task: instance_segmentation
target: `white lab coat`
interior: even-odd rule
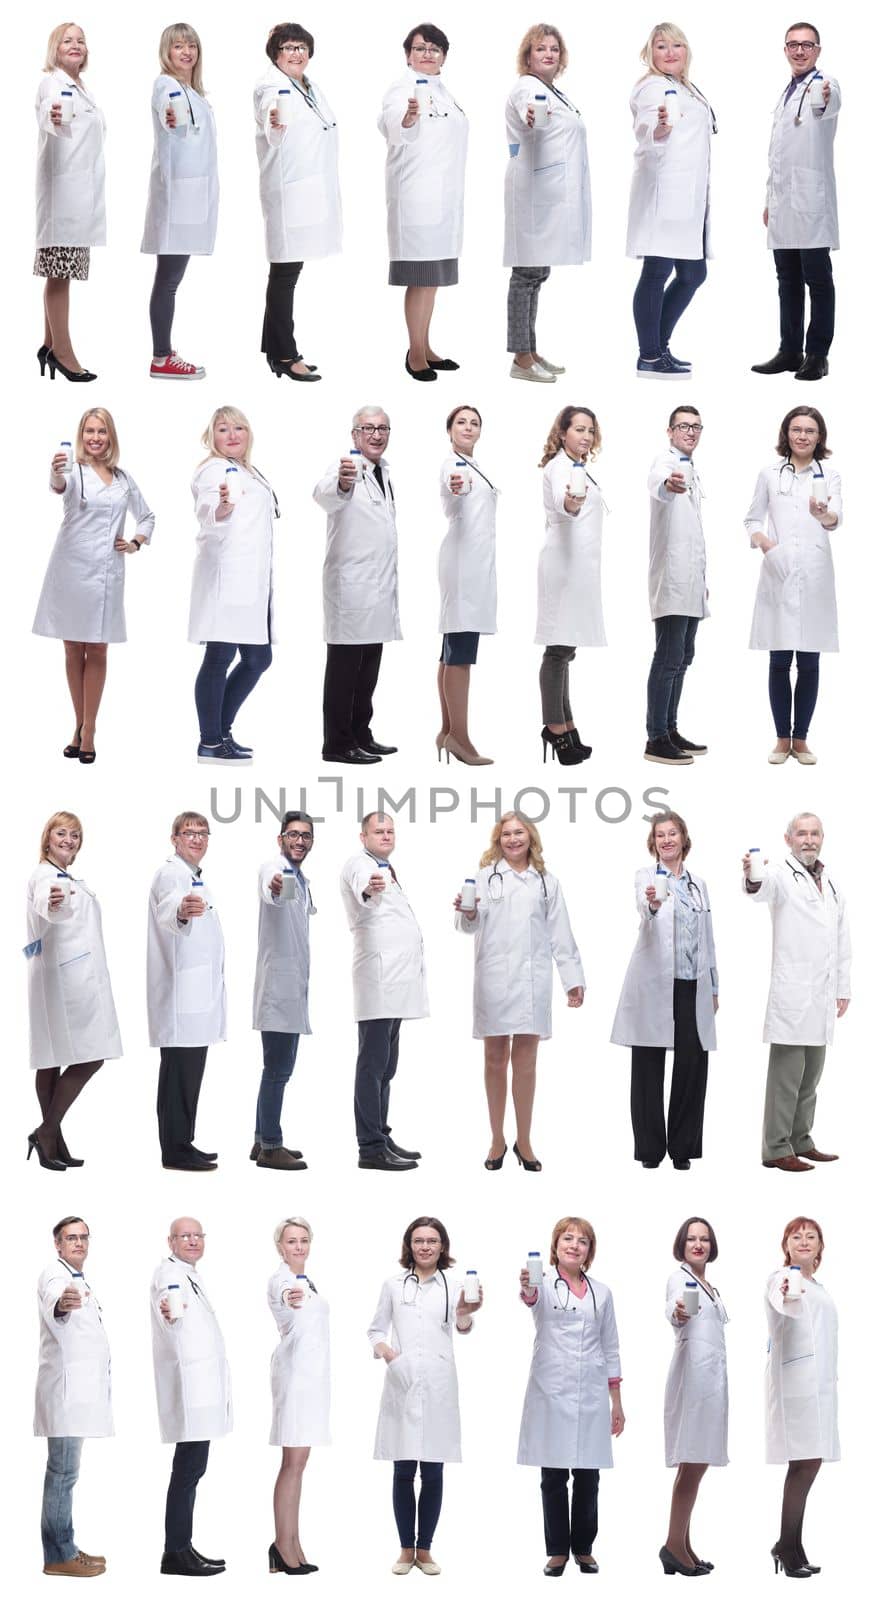
[[[99,1438],[113,1435],[110,1350],[97,1297],[86,1275],[57,1258],[41,1274],[37,1289],[40,1330],[40,1347],[33,1430],[36,1437],[58,1437]],[[84,1305],[56,1319],[53,1311],[64,1290],[72,1285],[82,1293]]]
[[[28,969],[28,995],[30,1026],[30,1066],[34,1070],[62,1067],[77,1063],[119,1058],[123,1051],[104,948],[100,909],[96,897],[82,879],[72,879],[49,861],[41,861],[31,876],[27,887]],[[65,879],[72,890],[57,909],[49,909],[49,891]]]
[[[630,101],[636,142],[629,208],[626,254],[632,257],[656,256],[679,260],[698,260],[712,255],[709,237],[709,201],[711,114],[709,105],[702,95],[677,79],[657,74],[645,76],[634,88]],[[667,139],[656,141],[653,136],[668,87],[677,92],[669,98],[676,108],[676,118]]]
[[[304,891],[296,879],[296,899],[285,901],[271,895],[270,884],[277,872],[282,873],[289,863],[281,854],[262,866],[259,872],[259,905],[258,944],[253,1003],[253,1029],[298,1034],[311,1034],[308,1010],[308,986],[310,962],[309,922],[313,909],[308,880],[304,877]]]
[[[463,1289],[459,1282],[439,1271],[420,1283],[412,1273],[401,1272],[388,1279],[382,1286],[368,1335],[372,1347],[384,1341],[401,1353],[386,1365],[373,1459],[454,1462],[462,1460],[458,1388],[453,1346],[456,1308]]]
[[[769,465],[759,475],[745,524],[750,536],[759,531],[777,541],[775,548],[759,557],[761,564],[750,638],[750,649],[820,651],[839,650],[834,568],[830,541],[835,529],[826,529],[810,514],[809,503],[814,476],[822,473],[825,483],[818,488],[817,498],[828,499],[829,512],[842,521],[841,479],[825,461],[795,473],[786,462]]]
[[[521,1422],[517,1458],[518,1464],[558,1468],[607,1468],[613,1466],[609,1380],[621,1377],[618,1337],[612,1296],[608,1286],[590,1277],[586,1294],[579,1300],[555,1268],[544,1264],[544,1283],[531,1310],[535,1326],[535,1339]]]
[[[837,1423],[837,1367],[838,1321],[836,1307],[826,1289],[814,1279],[803,1278],[804,1293],[797,1299],[784,1300],[779,1288],[790,1270],[784,1265],[769,1276],[766,1292],[766,1311],[769,1337],[766,1376],[766,1462],[777,1464],[806,1459],[840,1460],[840,1447]]]
[[[724,1327],[729,1319],[717,1290],[711,1284],[707,1290],[699,1284],[699,1313],[681,1325],[676,1316],[676,1301],[681,1299],[686,1283],[695,1281],[691,1272],[681,1268],[672,1273],[667,1282],[665,1315],[674,1329],[675,1341],[664,1397],[665,1463],[671,1468],[685,1462],[718,1466],[727,1465],[728,1392]]]
[[[338,139],[334,116],[319,88],[310,80],[309,93],[273,64],[255,86],[254,97],[256,144],[267,259],[271,262],[293,262],[320,259],[340,251],[342,243],[342,219],[338,167]],[[280,89],[287,90],[288,126],[273,130],[269,119]]]
[[[674,925],[674,899],[671,893],[654,914],[650,912],[644,890],[655,882],[656,868],[653,864],[638,870],[635,876],[635,899],[640,918],[638,937],[625,977],[613,1025],[611,1042],[618,1045],[674,1049],[673,985],[675,972]],[[697,920],[699,925],[696,1024],[701,1049],[709,1052],[717,1048],[713,996],[719,989],[710,902],[704,879],[690,873],[700,893],[704,909]]]
[[[255,470],[236,463],[244,492],[228,518],[217,522],[215,513],[219,505],[219,489],[229,464],[223,457],[210,457],[197,471],[191,485],[199,527],[192,581],[188,636],[190,642],[226,641],[238,644],[265,644],[277,640],[273,622],[273,540],[274,498],[269,484]]]
[[[141,253],[161,255],[209,255],[213,252],[217,228],[219,191],[215,121],[212,109],[205,97],[164,73],[155,80],[151,100],[154,143]],[[165,117],[169,93],[179,91],[173,102],[176,115],[176,128],[168,128]]]
[[[537,583],[538,608],[535,643],[546,645],[606,646],[607,642],[604,627],[601,592],[601,545],[604,507],[600,489],[587,474],[587,493],[581,507],[573,514],[565,511],[564,500],[574,460],[562,448],[543,470],[542,490],[547,529],[538,562]]]
[[[330,1444],[329,1417],[330,1395],[329,1309],[326,1301],[310,1285],[310,1296],[296,1310],[282,1298],[284,1292],[297,1286],[296,1274],[284,1263],[269,1280],[267,1293],[268,1303],[280,1333],[280,1343],[273,1352],[270,1369],[273,1412],[269,1444],[287,1447],[300,1447]]]
[[[820,893],[807,869],[786,849],[785,858],[764,867],[764,878],[757,892],[745,898],[770,906],[772,925],[772,957],[771,978],[763,1032],[764,1042],[791,1045],[827,1045],[833,1040],[837,998],[850,998],[850,936],[844,896],[825,868],[822,875]]]
[[[475,918],[456,912],[456,928],[475,935],[474,966],[474,1038],[532,1033],[542,1039],[550,1039],[554,960],[564,992],[585,985],[583,967],[558,879],[548,872],[542,876],[530,866],[520,875],[502,858],[491,868],[479,869],[475,889],[480,901]],[[493,887],[503,886],[500,900],[490,898],[489,880],[494,870]]]
[[[652,619],[673,615],[702,618],[709,616],[705,547],[701,513],[702,487],[695,463],[683,456],[682,452],[671,446],[655,459],[649,472],[650,523],[649,599]],[[687,473],[691,465],[692,483],[683,494],[674,494],[664,487],[665,481],[678,467],[683,458]]]
[[[468,120],[438,75],[429,76],[426,94],[431,109],[426,111],[420,104],[420,115],[409,129],[401,126],[418,74],[408,71],[387,90],[377,126],[387,141],[385,180],[389,256],[391,261],[439,261],[459,258],[463,237],[464,183],[468,136]]]
[[[537,267],[582,264],[591,258],[591,199],[586,130],[580,113],[561,88],[549,86],[534,75],[522,75],[510,92],[505,109],[507,137],[510,155],[505,175],[504,200],[505,207],[504,266]],[[549,114],[546,128],[528,128],[527,108],[540,93],[546,93]]]
[[[38,125],[36,247],[55,245],[94,246],[106,244],[104,185],[104,147],[105,119],[81,80],[77,83],[58,67],[41,79],[37,95],[36,110]],[[73,91],[73,121],[57,127],[51,123],[51,104],[60,102],[62,89]]]
[[[66,476],[63,494],[63,518],[45,574],[32,629],[38,635],[86,643],[116,643],[126,641],[124,594],[127,554],[114,548],[116,538],[125,537],[125,520],[130,515],[136,523],[136,537],[149,543],[155,520],[133,478],[116,467],[110,484],[105,484],[90,465],[77,463]]]
[[[347,861],[342,870],[340,884],[342,898],[353,940],[353,1013],[355,1022],[383,1018],[417,1019],[429,1015],[422,934],[406,896],[398,883],[392,880],[384,891],[364,898],[370,876],[379,869],[390,879],[388,867],[380,868],[375,857],[362,850]]]
[[[784,107],[784,89],[775,107],[769,153],[769,169],[766,198],[768,214],[767,245],[769,249],[840,248],[833,149],[841,98],[838,82],[819,66],[815,72],[830,82],[830,100],[822,115],[815,114],[805,89],[811,78],[809,73]],[[796,114],[800,116],[799,126],[795,122]]]
[[[453,453],[443,463],[440,474],[440,498],[448,526],[438,555],[438,574],[440,590],[440,614],[438,626],[441,633],[468,632],[493,635],[496,631],[497,590],[495,559],[497,490],[468,456]],[[458,471],[456,462],[463,460],[470,475],[471,489],[459,495],[453,494],[448,486],[450,476]]]
[[[204,1047],[226,1038],[226,1001],[224,977],[224,942],[217,911],[209,908],[204,915],[180,924],[177,915],[179,905],[188,892],[197,893],[211,905],[212,897],[200,873],[189,866],[179,855],[172,856],[157,872],[150,888],[147,959],[147,985],[149,1036],[151,1046]]]
[[[401,639],[398,593],[398,546],[394,494],[385,457],[380,463],[386,494],[381,491],[373,475],[373,464],[361,457],[363,476],[346,496],[338,490],[339,458],[326,472],[313,491],[314,500],[327,514],[326,550],[323,573],[324,638],[327,643],[342,644],[376,643]]]
[[[214,1440],[230,1432],[233,1425],[230,1376],[222,1333],[196,1266],[170,1256],[160,1262],[153,1276],[150,1291],[153,1361],[161,1441],[173,1443]],[[183,1315],[172,1323],[165,1320],[159,1308],[170,1284],[178,1285],[183,1295]]]

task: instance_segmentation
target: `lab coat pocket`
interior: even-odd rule
[[[178,225],[197,225],[207,221],[209,210],[209,179],[205,176],[173,178],[170,187],[170,223]]]
[[[216,1406],[223,1389],[223,1378],[222,1365],[217,1357],[210,1356],[186,1364],[184,1368],[184,1389],[187,1408],[198,1409]]]
[[[404,192],[401,198],[402,225],[409,227],[434,227],[439,225],[446,209],[444,197],[445,181],[441,174],[432,171],[427,181],[418,180],[409,183],[408,191]]]
[[[64,1400],[68,1404],[89,1405],[103,1398],[104,1386],[101,1381],[101,1373],[96,1363],[92,1361],[70,1362],[64,1366],[63,1379]]]
[[[813,992],[811,967],[809,963],[782,963],[779,967],[775,966],[772,986],[778,1011],[785,1017],[800,1016],[810,1005]]]
[[[675,170],[668,172],[660,171],[656,187],[656,213],[660,221],[685,221],[689,219],[690,209],[696,190],[696,174],[694,170],[679,171]]]
[[[791,171],[790,202],[792,210],[807,216],[814,216],[819,220],[825,215],[827,208],[825,173],[817,169],[793,166]]]
[[[207,963],[191,967],[182,967],[177,976],[177,1010],[180,1015],[203,1013],[211,1008],[213,996],[212,969]]]
[[[399,1394],[406,1394],[412,1387],[415,1380],[415,1375],[408,1356],[401,1354],[387,1364],[386,1377],[387,1386]]]
[[[97,998],[97,987],[93,959],[89,950],[60,964],[58,968],[59,980],[64,1008],[69,1028],[74,1032],[81,1028],[87,1028],[95,1015]]]
[[[815,1391],[817,1381],[813,1353],[809,1353],[784,1360],[781,1367],[783,1400],[803,1398]]]
[[[554,225],[556,211],[566,203],[566,162],[560,161],[548,165],[534,168],[534,217],[535,227],[542,225]]]
[[[287,224],[296,227],[314,227],[323,223],[329,216],[328,187],[323,177],[311,176],[283,183],[283,201]]]
[[[792,561],[787,549],[778,543],[770,550],[764,553],[763,562],[766,574],[773,583],[781,585],[789,578],[793,569]]]
[[[56,229],[73,227],[77,226],[84,231],[90,223],[94,202],[94,188],[91,171],[83,169],[55,176],[52,188],[53,210],[53,221]]]

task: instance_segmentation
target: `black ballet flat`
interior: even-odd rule
[[[410,364],[408,351],[405,358],[405,370],[414,380],[426,382],[436,381],[437,374],[430,364],[426,368],[421,370],[413,369]]]
[[[428,365],[431,370],[437,372],[446,372],[459,370],[460,364],[448,358],[443,359],[429,360]]]

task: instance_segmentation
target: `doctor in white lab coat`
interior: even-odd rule
[[[197,1150],[193,1144],[198,1101],[209,1045],[226,1037],[226,1000],[224,978],[224,942],[218,915],[199,869],[209,844],[209,823],[201,813],[186,811],[174,818],[170,839],[175,853],[156,873],[150,889],[147,960],[147,994],[150,1044],[160,1048],[161,1063],[158,1083],[157,1114],[163,1166],[192,1171],[214,1168],[215,1155]]]
[[[828,355],[835,328],[835,296],[830,250],[839,248],[837,205],[833,149],[842,96],[836,79],[819,69],[820,37],[817,27],[802,22],[788,29],[783,51],[791,71],[789,87],[781,92],[773,116],[767,189],[763,221],[767,229],[767,244],[774,254],[780,305],[780,345],[777,355],[751,369],[764,375],[792,370],[802,380],[817,381],[828,373]],[[809,296],[810,317],[805,336],[805,287]]]
[[[260,1167],[297,1171],[306,1168],[300,1152],[286,1149],[280,1122],[284,1090],[294,1070],[300,1034],[309,1034],[308,990],[310,963],[310,919],[315,910],[308,880],[301,870],[313,845],[314,819],[302,811],[288,811],[283,815],[278,839],[279,855],[260,867],[258,943],[253,1004],[253,1027],[261,1031],[263,1066],[255,1117],[255,1141],[250,1155]]]
[[[821,1571],[807,1558],[802,1541],[802,1527],[808,1494],[822,1463],[841,1459],[837,1422],[837,1368],[838,1318],[833,1299],[815,1277],[825,1247],[820,1225],[810,1218],[796,1217],[787,1224],[782,1240],[783,1266],[769,1276],[765,1301],[768,1329],[768,1355],[766,1373],[766,1461],[788,1466],[784,1485],[780,1535],[771,1552],[777,1570],[781,1565],[788,1576],[805,1576]]]
[[[49,36],[44,76],[38,88],[36,107],[38,125],[36,247],[33,274],[45,278],[43,343],[37,353],[41,376],[48,364],[53,379],[57,370],[73,381],[91,381],[97,376],[83,368],[74,351],[69,333],[69,288],[71,279],[88,279],[91,246],[106,243],[104,196],[104,117],[80,76],[88,62],[88,51],[83,30],[73,22],[57,26]]]
[[[463,234],[464,184],[468,134],[467,117],[439,76],[449,50],[449,40],[440,28],[428,23],[411,30],[403,42],[408,71],[387,90],[377,124],[387,143],[385,182],[388,223],[389,283],[406,287],[404,307],[409,346],[405,360],[406,371],[417,381],[435,381],[440,371],[456,371],[458,362],[438,357],[429,338],[437,287],[456,285]]]
[[[150,1293],[153,1363],[161,1440],[176,1444],[166,1502],[164,1552],[161,1562],[161,1574],[204,1576],[224,1570],[224,1560],[204,1557],[192,1547],[194,1505],[197,1487],[207,1468],[210,1442],[231,1432],[233,1424],[230,1377],[222,1332],[197,1267],[203,1254],[205,1235],[200,1221],[182,1216],[171,1223],[168,1241],[171,1255],[161,1261],[153,1274]]]
[[[282,1446],[282,1457],[274,1492],[275,1541],[269,1553],[270,1571],[318,1570],[307,1563],[300,1539],[299,1512],[302,1478],[312,1446],[329,1445],[330,1362],[328,1305],[307,1274],[313,1231],[304,1217],[285,1218],[274,1231],[274,1242],[282,1263],[269,1280],[266,1297],[280,1334],[280,1342],[273,1352],[270,1369],[273,1410],[270,1444]]]
[[[265,46],[271,65],[254,89],[254,109],[261,198],[269,270],[261,348],[273,373],[299,381],[318,382],[322,375],[302,359],[295,337],[294,316],[295,289],[303,264],[341,251],[342,221],[338,166],[337,122],[324,95],[307,74],[315,49],[314,37],[300,25],[279,24],[271,29]]]
[[[204,378],[206,369],[182,358],[173,347],[172,331],[176,293],[192,255],[212,255],[217,227],[219,188],[214,114],[204,92],[201,42],[195,30],[183,22],[163,29],[158,52],[161,71],[153,86],[151,102],[154,142],[148,198],[141,252],[158,257],[149,308],[153,345],[151,378],[180,380]]]
[[[545,761],[547,742],[562,765],[578,765],[592,754],[592,748],[582,743],[574,720],[569,691],[569,670],[578,646],[606,647],[601,596],[601,541],[604,506],[601,491],[587,469],[603,443],[598,419],[592,409],[566,406],[554,420],[540,462],[546,531],[538,562],[536,643],[546,646],[539,671],[543,725],[541,736]]]
[[[660,24],[652,31],[640,55],[648,72],[635,86],[631,100],[636,146],[629,209],[626,255],[644,259],[632,306],[639,345],[638,376],[645,378],[683,378],[690,374],[690,365],[671,356],[670,336],[706,276],[706,258],[712,254],[709,236],[710,142],[716,121],[706,97],[690,82],[691,50],[684,32],[673,24]]]
[[[476,663],[480,633],[496,633],[497,593],[495,560],[497,488],[473,459],[482,428],[482,417],[476,406],[455,406],[446,422],[452,450],[440,470],[440,497],[448,528],[439,549],[440,626],[443,641],[437,681],[441,713],[441,728],[437,738],[438,761],[442,751],[469,765],[490,765],[490,758],[479,756],[468,732],[468,709],[471,666]]]
[[[599,1469],[613,1467],[612,1440],[623,1432],[625,1420],[620,1394],[621,1376],[618,1335],[610,1288],[588,1275],[597,1248],[593,1226],[583,1217],[562,1217],[553,1228],[547,1268],[540,1286],[531,1283],[528,1266],[520,1270],[521,1299],[533,1312],[535,1339],[520,1428],[517,1461],[521,1465],[539,1466],[548,1573],[561,1572],[571,1556],[584,1572],[598,1573],[592,1547],[598,1528]],[[574,1477],[570,1508],[567,1488],[569,1473]]]
[[[457,1377],[453,1349],[453,1330],[466,1335],[473,1327],[472,1317],[483,1305],[483,1292],[477,1281],[478,1298],[467,1299],[461,1282],[447,1273],[453,1262],[447,1229],[437,1217],[416,1217],[404,1232],[400,1261],[402,1271],[384,1282],[368,1332],[374,1358],[384,1360],[386,1367],[373,1458],[394,1461],[393,1506],[401,1550],[392,1572],[403,1575],[415,1565],[428,1576],[441,1573],[430,1552],[441,1508],[444,1463],[461,1461],[461,1435]],[[414,1482],[418,1466],[421,1481],[417,1505]]]
[[[837,605],[830,535],[842,522],[841,478],[828,464],[827,429],[821,413],[811,406],[794,407],[781,422],[777,445],[780,461],[761,471],[745,522],[751,545],[762,554],[749,648],[769,650],[769,696],[778,739],[768,762],[781,765],[792,755],[804,766],[817,762],[806,741],[818,693],[820,651],[838,651]],[[793,653],[797,664],[794,705],[790,675]]]
[[[586,132],[580,111],[555,81],[568,67],[568,50],[561,33],[538,24],[528,29],[517,52],[518,80],[508,96],[505,114],[509,156],[504,189],[505,228],[503,264],[511,269],[507,307],[507,349],[514,354],[509,376],[526,381],[553,382],[566,368],[547,361],[537,351],[536,321],[539,292],[554,265],[581,265],[591,257],[591,199]]]
[[[66,1216],[52,1229],[57,1257],[41,1274],[37,1289],[40,1330],[40,1350],[34,1414],[34,1435],[47,1438],[48,1456],[43,1492],[41,1524],[45,1574],[84,1577],[100,1575],[105,1569],[105,1557],[88,1555],[76,1545],[72,1523],[72,1494],[78,1477],[83,1439],[113,1436],[109,1345],[102,1318],[102,1310],[84,1269],[90,1242],[89,1228],[80,1216]]]
[[[762,868],[762,881],[752,879],[749,852],[743,857],[744,891],[770,908],[772,927],[772,966],[763,1037],[770,1046],[762,1141],[762,1165],[793,1171],[809,1170],[809,1161],[832,1161],[838,1157],[816,1150],[812,1133],[818,1085],[824,1067],[827,1045],[832,1043],[835,1019],[843,1017],[850,1003],[850,936],[844,896],[819,857],[823,839],[823,826],[817,815],[803,811],[791,819],[785,835],[786,857]]]
[[[455,898],[456,928],[475,935],[474,970],[474,1037],[484,1039],[485,1079],[491,1134],[487,1171],[500,1169],[507,1149],[504,1133],[508,1065],[512,1064],[512,1088],[516,1122],[515,1156],[527,1170],[541,1170],[530,1146],[538,1043],[551,1037],[552,966],[554,961],[570,1008],[577,1009],[584,1003],[585,978],[560,885],[545,867],[542,842],[536,824],[517,812],[507,812],[494,827],[476,880],[474,909],[461,910],[461,894]]]
[[[104,948],[100,908],[95,896],[82,879],[74,878],[72,868],[82,844],[82,826],[76,814],[64,811],[51,815],[42,832],[39,864],[29,880],[27,891],[27,942],[30,1056],[42,1118],[28,1139],[28,1160],[34,1148],[42,1166],[55,1170],[84,1165],[82,1160],[71,1156],[61,1132],[61,1122],[84,1086],[107,1059],[117,1059],[123,1052]]]
[[[312,491],[314,500],[327,514],[327,534],[323,578],[324,635],[327,646],[323,696],[323,760],[360,765],[373,764],[397,748],[379,743],[372,736],[373,697],[380,669],[383,643],[401,639],[398,594],[398,547],[394,491],[385,454],[391,429],[388,415],[382,408],[366,406],[354,413],[351,429],[355,459],[347,454],[331,465]]]
[[[673,1485],[669,1528],[663,1552],[669,1559],[666,1572],[675,1562],[681,1571],[703,1565],[691,1543],[690,1524],[700,1484],[708,1466],[727,1465],[728,1394],[724,1326],[729,1321],[717,1288],[707,1281],[707,1269],[718,1256],[717,1236],[705,1218],[689,1217],[681,1226],[674,1241],[673,1254],[681,1266],[668,1277],[665,1314],[675,1333],[674,1349],[667,1379],[664,1403],[665,1452],[666,1465],[677,1469]],[[687,1311],[684,1292],[697,1293],[697,1311]]]
[[[678,731],[678,709],[686,672],[694,657],[698,621],[709,615],[705,549],[701,506],[703,491],[693,456],[704,428],[699,410],[690,404],[672,410],[667,430],[669,447],[654,460],[648,476],[650,507],[649,602],[657,640],[647,684],[647,741],[643,758],[659,764],[688,765],[708,747],[686,739]]]

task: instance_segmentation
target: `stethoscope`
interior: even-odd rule
[[[703,914],[706,908],[700,888],[686,867],[685,871],[691,908],[696,914]],[[673,872],[668,872],[668,877],[674,877]]]
[[[556,88],[554,84],[540,78],[538,74],[529,71],[527,75],[533,77],[555,96],[563,106],[579,118],[581,116],[581,112],[564,92]]]
[[[812,90],[813,82],[818,78],[822,79],[822,74],[815,69],[812,69],[809,79],[805,85],[796,109],[794,117],[794,125],[797,127],[801,125],[804,102]]]
[[[610,515],[610,509],[603,495],[600,484],[594,478],[589,469],[588,462],[588,456],[580,462],[583,465],[586,479],[597,489],[601,498],[601,505],[604,513]],[[576,463],[577,458],[569,454],[565,445],[562,443],[562,451],[570,461]]]
[[[554,1296],[553,1309],[565,1312],[571,1311],[575,1314],[578,1309],[577,1297],[572,1295],[572,1291],[568,1282],[561,1273],[557,1273],[553,1289]],[[597,1318],[598,1311],[595,1293],[592,1283],[585,1272],[581,1270],[580,1281],[585,1282],[592,1299],[592,1315]]]
[[[281,515],[277,495],[268,481],[258,469],[252,465],[249,465],[248,470],[253,477],[258,481],[268,490],[271,495],[273,502],[273,514],[275,520],[279,520]]]
[[[87,463],[77,462],[78,469],[80,480],[80,509],[84,509],[88,503],[84,488],[84,464],[91,464]],[[116,477],[122,478],[129,493],[130,487],[130,482],[126,473],[119,466],[114,466],[111,470],[113,474],[113,481]],[[111,484],[102,486],[106,488],[111,487]]]
[[[428,113],[428,117],[443,119],[447,119],[451,114],[449,110],[442,111],[436,107],[432,95],[431,100],[431,107]],[[441,84],[444,93],[454,107],[462,117],[466,116],[463,110],[458,103],[445,87],[446,86]],[[415,74],[416,79],[421,76],[435,77],[439,79],[439,74],[433,74],[429,75],[421,74]]]
[[[691,80],[685,85],[706,109],[710,118],[712,133],[715,137],[718,133],[718,124],[714,109],[701,90]],[[684,80],[674,78],[668,74],[661,73],[657,75],[664,77],[673,85]]]
[[[503,875],[500,871],[500,862],[495,862],[487,880],[487,892],[491,902],[496,903],[502,901],[504,892]],[[542,891],[544,900],[548,903],[548,895],[544,872],[538,872],[541,882]],[[509,863],[505,863],[511,871],[516,871]]]
[[[475,462],[472,456],[465,456],[463,451],[458,451],[458,456],[463,457],[465,464],[482,479],[495,496],[500,492],[497,488]]]
[[[778,473],[778,493],[785,496],[791,495],[798,475],[793,462],[788,457],[781,463]],[[824,483],[824,476],[818,461],[814,460],[810,463],[813,480],[820,479]],[[784,487],[784,474],[787,470],[790,475],[788,488]],[[816,468],[820,467],[819,472]]]
[[[187,1265],[172,1255],[168,1258],[175,1266],[179,1266],[190,1285],[195,1296],[202,1301],[207,1310],[214,1315],[213,1310],[207,1297],[201,1286],[187,1269]]]
[[[390,500],[393,505],[395,497],[387,468],[379,461],[380,469],[385,473],[384,482],[386,487],[385,492],[381,492],[378,485],[372,482],[374,463],[367,463],[370,467],[370,473],[366,469],[366,465],[362,461],[362,481],[366,488],[369,499],[377,503],[385,503]]]
[[[312,88],[306,90],[293,78],[283,73],[282,77],[287,77],[288,84],[304,99],[307,106],[320,120],[323,131],[329,131],[337,126],[336,120],[329,122],[325,120],[324,115],[319,106]]]
[[[189,93],[188,86],[180,80],[172,80],[178,84],[178,90],[185,94],[188,110],[190,127],[193,133],[198,134],[201,132],[200,126],[197,122]]]
[[[797,883],[799,879],[812,879],[812,874],[805,868],[796,868],[787,857],[786,863],[793,875],[794,882]],[[838,897],[837,892],[832,880],[826,877],[826,882],[831,890],[836,903],[838,902]]]
[[[405,1276],[402,1287],[402,1305],[407,1306],[415,1306],[421,1284],[415,1271],[411,1270]],[[444,1291],[444,1312],[443,1323],[449,1325],[449,1294],[447,1281],[443,1269],[438,1268],[437,1272],[442,1280]],[[408,1284],[413,1284],[412,1299],[408,1298],[407,1288]]]

